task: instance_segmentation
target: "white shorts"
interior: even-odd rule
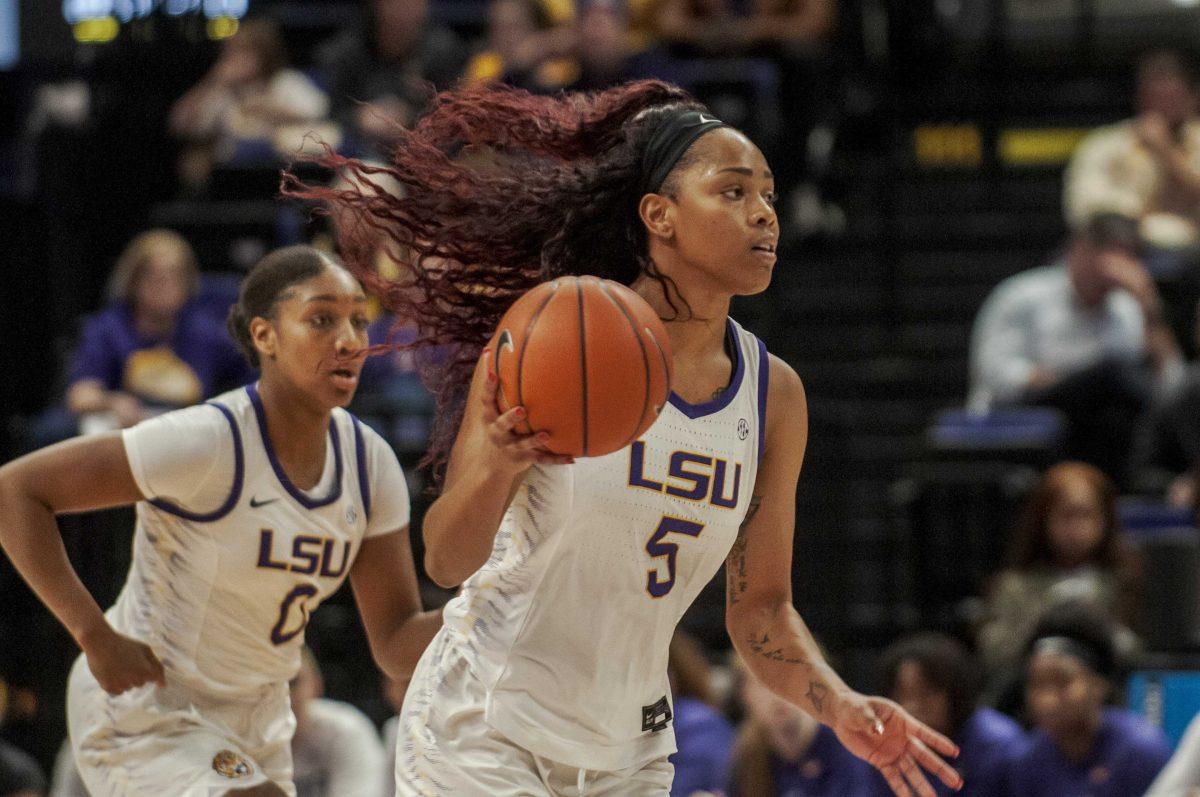
[[[113,797],[128,795],[210,797],[272,781],[293,796],[291,740],[295,727],[287,683],[274,684],[240,701],[217,701],[171,684],[163,688],[150,684],[113,697],[102,690],[81,655],[73,666],[68,683],[67,708],[70,741],[80,775],[93,797]]]
[[[484,719],[486,689],[470,670],[467,661],[449,639],[450,632],[444,628],[425,652],[410,683],[399,722],[396,758],[396,797],[650,797],[666,797],[670,791],[675,770],[665,756],[642,765],[616,771],[584,770],[551,761],[520,747],[489,726]]]

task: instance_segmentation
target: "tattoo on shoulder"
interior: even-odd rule
[[[746,562],[745,558],[747,541],[747,526],[761,504],[761,496],[754,495],[750,500],[746,515],[740,526],[736,540],[731,548],[726,561],[727,585],[727,605],[731,606],[737,603],[747,590]]]

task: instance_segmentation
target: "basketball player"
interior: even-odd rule
[[[230,331],[262,374],[259,382],[201,405],[165,414],[124,431],[69,441],[23,457],[0,469],[0,540],[13,563],[83,649],[67,685],[70,738],[82,778],[93,795],[294,795],[290,741],[296,723],[289,706],[288,682],[298,671],[305,627],[311,612],[349,576],[375,659],[392,677],[406,677],[441,620],[421,613],[407,533],[409,506],[403,475],[388,444],[342,409],[353,396],[366,351],[366,297],[350,273],[316,250],[298,245],[270,253],[248,273],[229,319]],[[54,514],[137,503],[132,569],[116,604],[103,615],[72,569],[54,523]]]
[[[343,245],[365,272],[372,236],[387,231],[396,250],[412,247],[394,284],[366,274],[400,316],[418,318],[424,342],[457,344],[462,357],[442,373],[443,408],[469,388],[459,430],[441,427],[430,454],[435,463],[448,459],[443,489],[424,521],[427,572],[441,585],[464,585],[445,611],[445,626],[424,654],[407,693],[396,760],[399,795],[666,795],[671,787],[672,711],[667,674],[668,645],[680,616],[725,560],[728,574],[727,625],[734,644],[756,677],[776,693],[831,726],[848,749],[878,767],[898,795],[933,795],[922,766],[953,787],[962,780],[938,755],[955,755],[955,746],[889,701],[854,693],[826,664],[791,601],[791,565],[796,487],[808,433],[804,390],[797,374],[727,315],[732,296],[761,293],[770,283],[778,235],[773,179],[757,146],[670,86],[642,81],[595,94],[537,97],[505,88],[465,89],[441,95],[428,116],[400,141],[389,168],[377,169],[330,156],[326,163],[355,172],[362,182],[353,190],[335,192],[292,185],[297,195],[327,200],[359,222],[343,229]],[[547,437],[515,433],[523,407],[498,414],[491,350],[474,361],[507,305],[539,281],[565,274],[592,274],[630,284],[665,320],[674,352],[674,393],[643,438],[612,455],[575,461],[540,450]],[[370,178],[385,173],[407,188],[403,199],[370,188]],[[466,147],[493,154],[488,169],[475,168],[458,154]]]

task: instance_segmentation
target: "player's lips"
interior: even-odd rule
[[[342,389],[348,390],[352,390],[357,386],[359,378],[359,373],[357,369],[345,368],[338,368],[330,371],[330,377],[336,386]]]
[[[777,257],[776,252],[776,240],[773,238],[766,238],[761,240],[750,248],[758,258],[769,265],[773,265],[776,261]]]

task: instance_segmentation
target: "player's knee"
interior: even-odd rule
[[[287,793],[277,785],[273,783],[266,783],[243,789],[233,789],[225,792],[225,797],[287,797]]]

